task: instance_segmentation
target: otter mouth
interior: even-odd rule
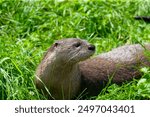
[[[88,51],[85,53],[80,54],[80,56],[82,56],[80,61],[83,61],[89,58],[94,55],[95,51],[95,46],[93,45],[89,45],[88,47]]]
[[[91,52],[87,54],[81,54],[82,58],[81,57],[80,61],[83,61],[90,58],[90,57],[94,55],[95,51],[96,50],[91,50],[93,51],[89,51]]]
[[[94,56],[95,51],[93,50],[92,50],[78,54],[71,59],[70,62],[75,63],[86,60],[87,59],[89,59],[93,54]]]

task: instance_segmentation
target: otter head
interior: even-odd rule
[[[94,54],[95,50],[95,46],[88,43],[87,41],[75,38],[68,38],[70,39],[65,39],[57,41],[52,45],[51,50],[56,61],[58,61],[62,63],[70,63],[68,64],[74,63],[72,64],[79,62],[88,58],[92,55]]]

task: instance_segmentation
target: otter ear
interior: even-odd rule
[[[55,42],[54,44],[54,48],[55,46],[56,48],[61,44],[59,42]]]
[[[59,45],[56,41],[54,44],[54,47],[57,47]]]

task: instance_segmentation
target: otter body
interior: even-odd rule
[[[87,42],[76,38],[72,38],[70,39],[66,39],[58,41],[49,48],[41,63],[39,65],[36,71],[36,77],[35,81],[37,88],[41,90],[41,89],[53,99],[71,99],[77,97],[82,91],[86,89],[86,92],[90,95],[98,95],[101,89],[106,86],[106,83],[110,82],[120,84],[126,81],[132,80],[134,77],[138,77],[141,75],[138,68],[145,66],[150,66],[150,62],[144,53],[146,50],[150,51],[150,44],[148,44],[143,47],[139,44],[131,45],[126,45],[112,50],[111,52],[103,53],[93,58],[89,59],[91,55],[93,55],[95,51],[95,47]],[[44,90],[47,89],[48,91]]]
[[[88,59],[80,63],[80,69],[82,76],[82,85],[84,90],[85,86],[87,88],[87,92],[91,95],[95,95],[99,94],[100,90],[105,87],[108,82],[119,84],[121,84],[124,82],[132,80],[133,78],[137,78],[141,76],[141,73],[139,72],[140,68],[148,66],[150,66],[150,59],[146,54],[147,51],[150,55],[150,44],[145,45],[144,47],[139,44],[135,44],[133,45],[128,45],[122,46],[112,50],[112,51],[105,53],[103,53],[99,55],[94,58]]]

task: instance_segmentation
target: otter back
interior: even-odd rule
[[[99,55],[94,58],[89,59],[84,61],[80,63],[80,69],[82,76],[82,89],[83,91],[86,87],[88,93],[91,95],[96,95],[101,92],[100,91],[100,90],[105,87],[108,82],[113,83],[121,84],[124,82],[132,80],[133,78],[137,78],[141,76],[141,74],[139,71],[140,68],[146,66],[150,66],[150,59],[146,54],[147,50],[148,51],[150,56],[150,44],[145,45],[145,47],[142,46],[138,44],[134,44],[136,45],[126,45],[112,50],[112,51],[105,53],[103,53]]]

